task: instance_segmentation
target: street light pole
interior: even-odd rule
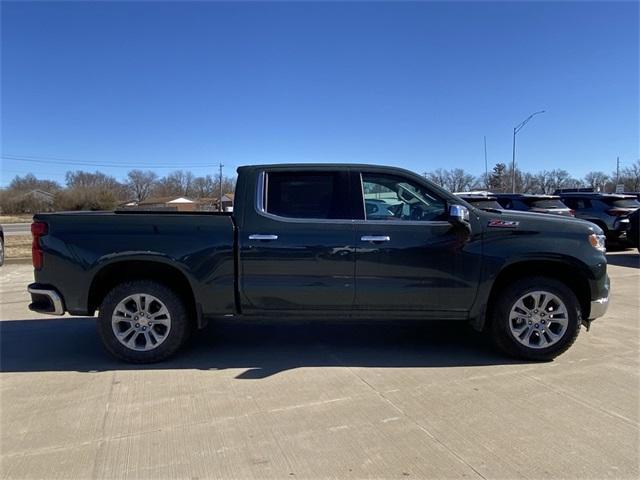
[[[533,113],[523,121],[515,127],[513,129],[513,138],[512,161],[512,193],[515,193],[515,187],[516,175],[515,171],[516,159],[516,134],[535,116],[539,114],[545,113],[545,110],[541,110]]]

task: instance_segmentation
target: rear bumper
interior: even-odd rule
[[[28,285],[28,291],[31,295],[32,301],[29,306],[30,310],[35,312],[53,315],[63,315],[65,311],[64,301],[61,295],[54,289],[45,285],[33,284]]]

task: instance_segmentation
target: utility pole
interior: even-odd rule
[[[221,162],[219,165],[219,211],[223,213],[223,205],[222,201],[223,193],[223,177],[222,170],[224,165]]]
[[[487,149],[486,136],[484,136],[484,151],[485,171],[485,188],[489,189],[488,188],[488,172],[487,153]]]
[[[617,158],[616,175],[616,189],[619,182],[619,178],[620,160],[618,155]]]
[[[423,171],[423,176],[426,180],[428,177],[428,175],[426,171],[424,173]]]
[[[535,112],[528,117],[523,121],[515,127],[513,129],[513,141],[512,164],[512,193],[515,193],[516,174],[515,170],[516,160],[516,134],[536,115],[540,114],[545,113],[545,110]]]

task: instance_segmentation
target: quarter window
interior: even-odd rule
[[[309,219],[346,219],[350,218],[348,195],[348,172],[268,172],[266,182],[265,209],[269,213],[283,217]]]
[[[446,205],[444,201],[436,196],[425,187],[405,178],[392,175],[362,173],[362,186],[364,198],[365,216],[367,220],[431,221],[446,220]]]

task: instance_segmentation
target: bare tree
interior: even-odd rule
[[[110,176],[98,171],[94,172],[80,171],[68,171],[65,176],[67,188],[85,187],[90,188],[104,188],[118,191],[119,194],[122,190],[123,185],[116,180],[113,176]]]
[[[457,168],[449,171],[445,171],[446,181],[446,187],[452,192],[461,192],[469,189],[473,183],[474,179],[473,175],[466,173],[463,169]]]
[[[31,173],[29,173],[22,177],[16,175],[8,186],[7,190],[11,190],[15,193],[21,192],[26,192],[37,189],[52,193],[59,191],[61,187],[56,181],[37,179],[35,175]]]
[[[207,175],[203,177],[197,177],[192,180],[191,188],[195,197],[200,198],[213,197],[217,189],[217,182],[211,175]]]
[[[447,181],[447,171],[442,169],[438,169],[433,172],[427,172],[427,178],[431,181],[437,185],[441,187],[446,187]]]
[[[133,195],[135,200],[139,202],[144,200],[149,197],[151,191],[157,178],[157,174],[152,171],[144,171],[136,169],[131,171],[127,175],[128,179],[126,183],[127,186]]]
[[[640,160],[636,160],[634,163],[629,166],[622,169],[622,174],[620,180],[624,185],[625,191],[638,192],[640,191]]]
[[[586,174],[584,178],[585,183],[596,191],[604,191],[606,184],[610,181],[610,177],[605,173],[601,171],[593,171]]]
[[[529,172],[524,172],[521,176],[521,187],[520,191],[523,193],[538,193],[539,187],[536,176]]]
[[[155,195],[164,196],[189,196],[193,194],[192,190],[192,186],[194,179],[193,173],[189,171],[177,170],[164,177],[158,181],[154,193]]]
[[[569,187],[573,180],[570,175],[566,170],[560,169],[555,169],[549,172],[550,182],[550,189],[547,193],[552,193],[556,190]]]

